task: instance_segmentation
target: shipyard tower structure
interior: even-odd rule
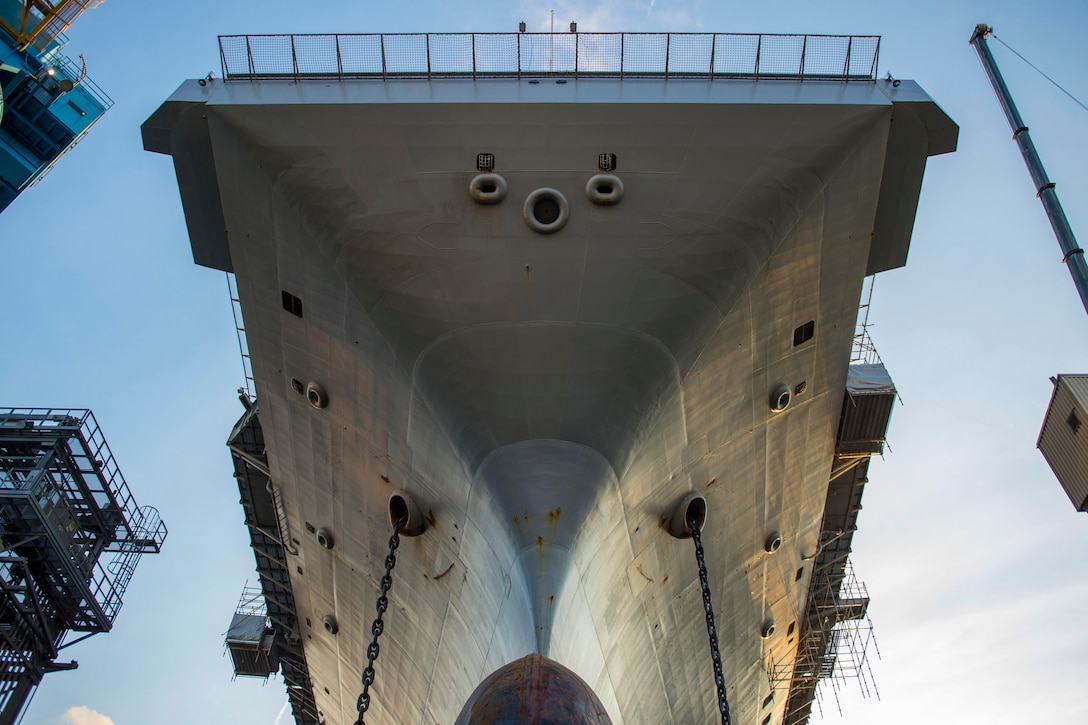
[[[20,194],[42,178],[59,158],[74,146],[112,105],[112,100],[90,79],[83,57],[73,60],[64,54],[67,39],[65,33],[87,8],[99,5],[98,0],[0,0],[0,213]]]
[[[869,455],[881,449],[895,390],[878,358],[853,343],[864,278],[905,264],[926,158],[955,149],[958,128],[914,82],[878,81],[876,37],[568,33],[362,36],[237,36],[220,38],[224,80],[185,83],[143,126],[145,148],[173,156],[196,263],[235,275],[257,395],[229,440],[268,610],[242,609],[231,650],[248,675],[283,671],[298,723],[353,723],[393,517],[412,514],[399,551],[366,723],[485,722],[472,708],[497,701],[492,672],[547,673],[585,704],[586,723],[705,723],[719,719],[693,542],[682,540],[686,507],[706,516],[701,533],[730,708],[736,723],[804,723],[819,677],[833,673],[843,625],[866,617],[864,591],[853,592],[847,562]]]
[[[0,408],[0,725],[16,723],[27,701],[46,673],[75,669],[79,665],[62,654],[65,647],[93,635],[110,631],[122,605],[122,599],[142,555],[159,552],[168,531],[155,508],[137,504],[90,410]]]

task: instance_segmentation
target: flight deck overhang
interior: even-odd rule
[[[953,152],[957,147],[959,127],[914,81],[879,81],[874,86],[885,94],[893,106],[880,198],[875,218],[873,244],[870,250],[868,273],[873,274],[905,265],[921,190],[921,186],[927,157]]]
[[[750,110],[763,105],[769,115],[790,113],[790,107],[849,106],[888,108],[891,112],[880,191],[866,273],[873,274],[905,265],[927,157],[955,151],[959,128],[914,81],[837,82],[792,80],[725,80],[609,78],[489,79],[302,81],[186,81],[141,127],[145,150],[173,156],[195,263],[229,272],[232,267],[221,198],[215,146],[208,124],[209,113],[234,118],[252,116],[256,127],[275,110],[300,109],[297,131],[300,145],[307,143],[311,133],[301,109],[314,107],[383,106],[391,108],[425,104],[432,116],[441,118],[443,105],[451,117],[465,120],[465,113],[477,114],[482,124],[508,118],[508,123],[527,122],[536,114],[532,107],[572,104],[597,107],[661,106],[661,114],[697,114],[700,107],[728,105]],[[523,106],[521,113],[499,109]],[[276,113],[276,123],[283,123],[283,114]]]

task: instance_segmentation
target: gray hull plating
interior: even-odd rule
[[[692,490],[707,496],[706,547],[735,722],[782,721],[786,697],[771,698],[768,672],[797,654],[786,625],[803,617],[809,578],[806,559],[817,547],[863,276],[904,263],[925,159],[955,146],[955,126],[914,84],[585,79],[563,83],[510,80],[186,84],[143,126],[147,148],[174,156],[196,262],[237,274],[270,468],[299,548],[288,569],[302,627],[316,702],[328,723],[351,723],[388,531],[386,503],[393,489],[407,490],[425,513],[428,530],[402,544],[368,723],[450,723],[485,675],[533,651],[559,661],[592,686],[615,723],[704,723],[717,712],[692,546],[667,535],[662,521],[673,501]],[[555,189],[569,201],[569,219],[555,234],[542,234],[526,223],[523,201],[541,187]],[[624,197],[612,206],[597,204],[584,191],[602,153],[615,154]],[[469,192],[478,153],[491,153],[508,190],[501,203],[481,204]],[[328,394],[327,408],[309,405],[292,383],[318,382]],[[803,390],[784,412],[772,412],[769,397],[781,385]],[[283,291],[302,300],[301,318],[280,305]],[[331,551],[305,532],[319,526],[333,534]],[[813,338],[794,345],[794,329],[815,321]],[[318,625],[328,613],[340,623],[334,636]],[[763,550],[773,531],[784,534],[777,552]],[[760,637],[768,619],[782,623],[772,637]]]

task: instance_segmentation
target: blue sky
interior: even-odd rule
[[[286,723],[282,682],[232,681],[221,639],[244,582],[256,579],[224,440],[241,409],[234,394],[242,376],[224,276],[193,265],[170,159],[142,151],[138,126],[183,80],[218,71],[217,34],[279,32],[506,31],[522,20],[543,31],[554,7],[559,28],[576,19],[580,29],[882,34],[880,72],[917,80],[962,127],[958,153],[930,160],[908,266],[877,277],[871,333],[903,396],[889,432],[892,452],[872,466],[853,556],[859,577],[867,582],[882,659],[872,665],[882,700],[863,700],[846,689],[841,719],[833,700],[824,702],[827,723],[1088,722],[1083,653],[1088,647],[1082,604],[1088,600],[1088,517],[1075,512],[1034,446],[1055,372],[1088,372],[1087,320],[992,92],[967,41],[976,22],[993,24],[998,35],[1081,97],[1088,98],[1088,53],[1082,41],[1088,7],[1078,2],[728,2],[652,0],[608,3],[328,2],[313,6],[277,1],[142,3],[113,0],[88,13],[72,28],[70,55],[85,53],[91,77],[118,102],[84,141],[0,217],[0,254],[6,313],[0,317],[0,404],[93,408],[139,502],[158,506],[171,531],[163,554],[142,561],[114,631],[66,650],[82,666],[47,677],[23,722],[84,725]],[[1088,238],[1085,113],[1000,46],[993,47],[1075,229]]]

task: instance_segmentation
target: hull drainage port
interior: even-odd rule
[[[328,403],[328,397],[322,386],[315,382],[310,382],[306,387],[305,392],[306,398],[310,405],[316,409],[323,409],[327,407]]]
[[[338,632],[338,624],[335,616],[331,614],[326,614],[323,618],[324,627],[329,634],[336,635]]]
[[[764,544],[764,548],[767,553],[775,553],[781,546],[783,539],[781,533],[776,531],[769,535]]]
[[[774,635],[776,627],[775,621],[772,618],[764,622],[761,628],[761,636],[763,639],[767,639]]]
[[[504,177],[496,173],[481,173],[472,178],[469,187],[469,195],[478,203],[484,205],[498,204],[507,196],[508,186]]]
[[[789,407],[791,400],[791,390],[789,386],[785,385],[778,385],[771,394],[769,402],[771,410],[776,413],[783,412]]]
[[[523,211],[526,222],[534,231],[545,234],[557,232],[567,223],[569,216],[569,206],[567,200],[559,191],[549,188],[541,188],[530,193],[525,202]]]
[[[329,530],[325,528],[319,528],[316,532],[316,538],[319,544],[324,548],[328,550],[333,549],[335,543],[333,536]]]
[[[624,192],[623,182],[616,176],[612,174],[596,174],[589,179],[585,189],[587,197],[595,204],[603,206],[609,206],[617,204],[622,200]]]

